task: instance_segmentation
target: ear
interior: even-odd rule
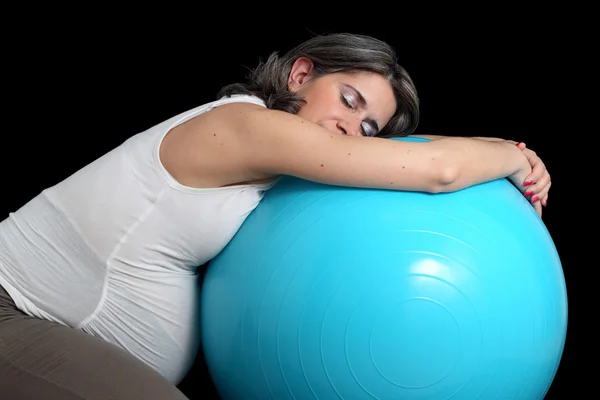
[[[310,80],[313,76],[313,68],[314,66],[312,60],[306,57],[299,57],[292,66],[289,77],[288,82],[288,88],[292,91],[297,91],[302,85]]]

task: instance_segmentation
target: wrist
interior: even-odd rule
[[[530,164],[527,158],[521,149],[518,148],[514,142],[510,141],[504,140],[501,142],[496,142],[502,145],[510,154],[510,160],[512,160],[511,164],[514,165],[515,170],[514,173],[525,174],[530,172],[531,168]]]

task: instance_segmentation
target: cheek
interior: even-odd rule
[[[298,113],[298,115],[309,120],[313,122],[318,122],[318,120],[322,118],[323,114],[323,107],[317,99],[309,97],[305,97],[306,103],[304,103],[302,107]]]
[[[331,91],[316,91],[316,90],[305,94],[299,93],[301,95],[305,98],[306,102],[298,113],[298,115],[311,121],[323,125],[323,121],[337,120],[343,117],[348,110],[341,102],[338,94]]]

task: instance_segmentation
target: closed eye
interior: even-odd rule
[[[361,123],[360,131],[363,136],[374,136],[378,133],[378,128],[376,122],[371,120],[366,120]],[[354,100],[352,95],[347,93],[342,92],[340,96],[342,102],[345,106],[354,111],[356,110],[355,100]]]
[[[355,109],[354,105],[352,104],[351,103],[351,99],[350,101],[349,97],[352,97],[345,93],[341,93],[341,99],[344,104],[349,108],[353,110]]]

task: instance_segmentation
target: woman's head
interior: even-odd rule
[[[406,71],[397,63],[395,51],[384,42],[368,36],[341,33],[317,36],[302,43],[281,56],[275,53],[253,70],[247,83],[225,86],[218,97],[240,93],[253,94],[263,99],[268,108],[281,110],[304,116],[330,129],[352,131],[353,125],[371,137],[375,121],[378,126],[377,136],[386,137],[408,135],[414,131],[419,121],[419,100],[412,80]],[[356,102],[350,105],[360,106],[361,94],[367,101],[368,106],[355,110],[348,108],[347,102]],[[340,105],[346,106],[346,114],[341,111]]]

